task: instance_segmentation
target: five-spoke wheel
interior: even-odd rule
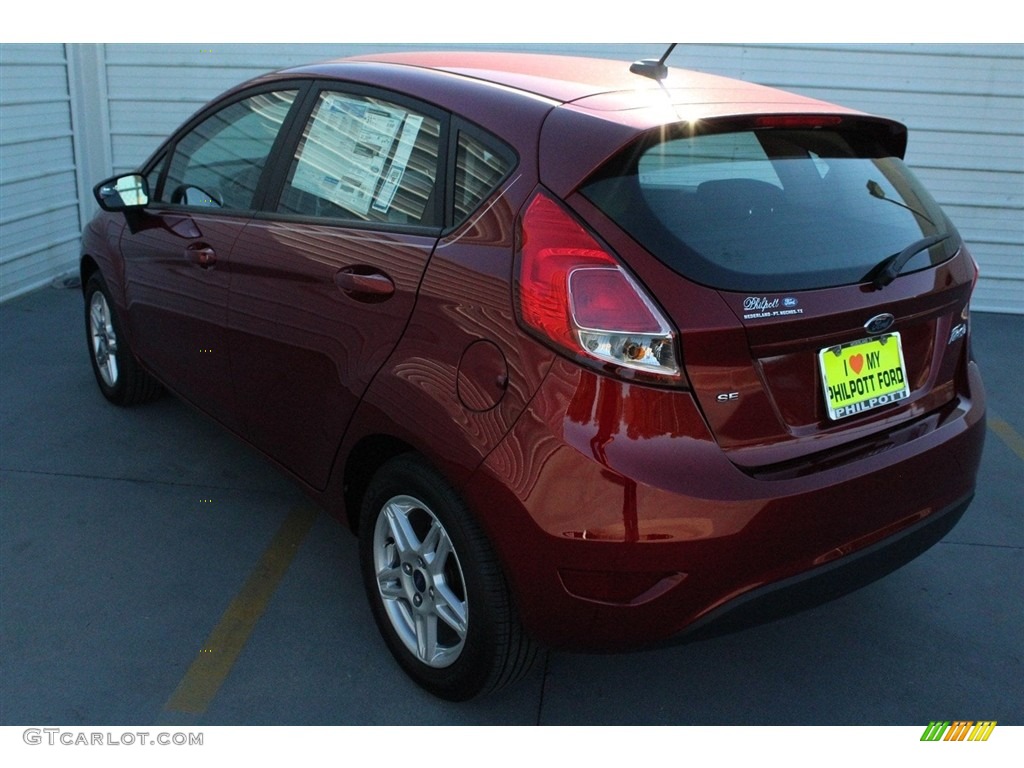
[[[366,590],[378,628],[399,664],[420,686],[445,699],[462,700],[503,687],[528,672],[536,657],[535,647],[521,628],[510,592],[497,558],[464,501],[446,481],[419,457],[406,453],[389,460],[377,471],[364,496],[360,521],[361,560]]]
[[[88,330],[90,335],[92,355],[100,377],[107,387],[115,388],[119,380],[119,370],[117,360],[117,335],[113,325],[110,308],[103,291],[94,291],[91,296],[88,309]]]
[[[147,401],[159,395],[161,391],[159,384],[137,363],[129,347],[107,287],[98,271],[89,277],[85,285],[85,325],[90,358],[99,388],[108,400],[119,405],[130,405]]]
[[[412,496],[402,495],[387,500],[378,516],[373,536],[373,548],[376,580],[386,613],[393,628],[408,650],[427,666],[438,668],[448,667],[457,660],[465,644],[469,617],[469,609],[463,572],[447,532],[426,503]]]

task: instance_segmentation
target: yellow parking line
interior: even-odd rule
[[[1011,425],[1001,419],[995,417],[990,413],[988,417],[988,427],[1003,440],[1010,449],[1016,453],[1018,457],[1024,460],[1024,439],[1020,434],[1015,431]]]
[[[315,511],[302,507],[295,507],[283,523],[246,582],[223,614],[176,689],[164,706],[164,711],[192,714],[203,714],[230,672],[255,625],[265,610],[273,594],[317,516]]]

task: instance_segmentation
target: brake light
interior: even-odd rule
[[[810,129],[827,127],[840,125],[843,121],[842,117],[837,115],[767,115],[758,117],[754,122],[756,128]]]
[[[519,249],[517,255],[517,307],[521,323],[543,341],[579,360],[629,378],[639,378],[662,383],[679,383],[682,379],[677,357],[674,331],[654,302],[611,252],[605,248],[567,211],[545,194],[538,194],[528,205],[521,221]]]

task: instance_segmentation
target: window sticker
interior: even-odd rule
[[[292,186],[330,201],[364,217],[374,201],[374,193],[400,130],[407,121],[408,113],[388,105],[367,103],[364,99],[337,94],[324,94],[298,155]],[[413,140],[423,118],[415,117],[417,123],[412,135]],[[388,180],[398,164],[394,161]],[[397,179],[405,172],[402,164]],[[404,156],[407,163],[411,145]]]
[[[387,174],[386,180],[382,186],[373,205],[373,209],[386,213],[392,202],[406,170],[418,134],[424,118],[417,115],[408,115],[404,121],[401,134],[395,154]]]

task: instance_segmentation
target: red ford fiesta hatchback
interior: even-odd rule
[[[264,452],[359,534],[366,591],[381,633],[398,662],[420,685],[444,698],[464,699],[514,681],[530,667],[537,647],[610,650],[721,631],[832,597],[895,569],[940,539],[960,518],[972,496],[984,435],[984,391],[969,345],[969,302],[978,269],[952,224],[901,161],[908,135],[899,123],[747,83],[674,69],[655,80],[620,62],[505,54],[431,54],[366,57],[274,73],[240,86],[197,113],[135,173],[105,181],[95,189],[102,211],[85,230],[81,267],[89,348],[99,387],[116,404],[140,403],[167,387]]]

